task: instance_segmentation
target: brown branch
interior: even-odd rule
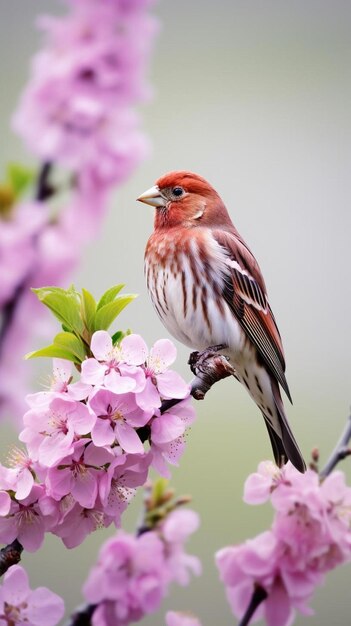
[[[2,311],[1,327],[0,332],[0,358],[8,332],[13,322],[19,303],[28,284],[29,277],[32,270],[29,270],[22,281],[16,288],[11,298],[5,304]],[[39,170],[35,192],[35,199],[41,203],[51,196],[54,191],[48,180],[52,170],[52,164],[49,162],[44,162]],[[33,239],[36,239],[36,234]]]
[[[191,395],[197,400],[202,400],[214,384],[219,381],[230,376],[235,375],[235,371],[225,356],[209,350],[202,353],[195,352],[190,356],[189,363],[191,364],[192,370],[196,375],[190,384],[191,388]],[[160,410],[161,414],[182,401],[182,399],[170,399],[163,401]]]
[[[20,562],[21,558],[21,554],[23,550],[23,546],[15,539],[12,543],[0,550],[0,576],[6,573],[6,572],[11,566],[16,564]]]

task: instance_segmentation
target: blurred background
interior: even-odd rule
[[[161,26],[150,74],[155,99],[144,111],[145,126],[153,145],[152,155],[114,197],[101,233],[84,257],[74,282],[98,295],[114,283],[126,281],[128,290],[141,295],[122,315],[119,324],[143,335],[150,345],[159,337],[167,336],[148,299],[143,278],[143,252],[153,221],[152,208],[135,202],[135,198],[169,169],[190,169],[206,177],[221,194],[236,225],[252,249],[260,263],[285,346],[288,380],[295,404],[287,410],[294,431],[308,461],[312,447],[318,446],[325,461],[347,419],[351,400],[350,185],[350,38],[351,4],[346,0],[296,0],[292,2],[230,0],[193,2],[164,0],[155,7]],[[206,626],[234,624],[213,560],[213,553],[222,546],[241,541],[264,530],[272,519],[270,508],[245,506],[241,501],[244,480],[262,459],[272,457],[263,420],[247,393],[233,380],[219,383],[197,407],[198,419],[188,434],[188,446],[179,468],[173,471],[173,483],[179,493],[190,493],[203,524],[188,549],[202,558],[204,574],[187,589],[175,589],[159,614],[144,621],[145,626],[163,626],[165,608],[194,611]],[[28,75],[28,60],[39,47],[39,36],[33,25],[38,13],[62,13],[63,5],[53,0],[0,0],[0,76],[1,80],[0,157],[2,170],[8,160],[32,162],[19,140],[10,131],[10,118]],[[97,532],[71,554],[56,537],[47,537],[45,548],[35,555],[25,555],[24,563],[30,572],[32,586],[46,584],[65,598],[68,613],[81,602],[80,587],[104,537],[112,532]],[[349,567],[329,575],[326,588],[317,592],[313,604],[317,616],[297,619],[296,624],[349,624]],[[179,345],[176,368],[188,379],[188,350]],[[7,424],[2,429],[2,463],[15,436]],[[136,523],[140,501],[138,497],[124,517],[129,531]],[[40,389],[34,364],[28,363],[33,372],[33,389]]]

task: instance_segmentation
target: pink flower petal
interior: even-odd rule
[[[144,447],[138,435],[134,429],[123,421],[122,420],[118,420],[115,427],[118,441],[121,447],[128,453],[134,454],[135,453],[144,453]]]
[[[103,383],[106,369],[106,366],[100,363],[96,359],[90,358],[82,362],[81,369],[81,382],[86,384],[93,385],[100,385]]]
[[[172,441],[176,439],[185,432],[185,426],[181,419],[176,416],[166,413],[161,416],[156,418],[152,421],[151,428],[151,439],[154,443],[159,444],[167,443]]]
[[[146,411],[153,411],[161,406],[161,400],[160,395],[156,387],[152,382],[151,378],[147,378],[145,384],[144,388],[141,392],[136,394],[135,398],[136,402],[140,408]]]
[[[25,467],[20,473],[19,478],[17,483],[16,496],[17,500],[22,500],[28,496],[31,490],[34,483],[34,479],[32,474],[30,470]]]
[[[13,606],[17,606],[26,601],[30,592],[28,576],[25,570],[20,566],[14,564],[6,573],[4,579],[4,584],[2,590],[2,597],[5,602]]]
[[[115,434],[112,428],[109,420],[105,419],[97,419],[95,424],[91,431],[91,435],[93,442],[96,446],[109,446],[115,442]]]
[[[140,335],[132,334],[127,336],[122,340],[121,345],[122,359],[128,364],[137,366],[145,363],[146,359],[148,355],[148,350],[147,346],[145,342]]]
[[[68,382],[71,376],[72,372],[72,366],[73,366],[72,362],[63,359],[53,358],[53,374],[55,379],[61,382]]]
[[[112,339],[108,332],[103,330],[95,332],[92,336],[91,343],[91,350],[95,358],[99,361],[107,361],[110,359],[111,353],[113,349]]]
[[[11,499],[9,495],[6,491],[0,491],[0,517],[4,517],[7,516],[10,510],[11,506]]]
[[[293,612],[288,595],[282,584],[277,583],[270,592],[265,602],[264,606],[267,623],[268,626],[289,626],[293,621]]]
[[[179,374],[170,370],[163,373],[157,375],[157,386],[160,393],[162,397],[167,398],[186,398],[189,394],[189,386],[182,378]]]
[[[117,372],[115,370],[111,370],[108,374],[105,375],[104,382],[104,386],[111,391],[115,393],[120,394],[130,392],[134,390],[136,386],[136,382],[133,378],[129,377],[122,376]]]
[[[156,342],[150,351],[149,365],[155,372],[157,374],[164,372],[175,360],[177,355],[177,351],[175,346],[170,340],[166,339],[161,339]]]
[[[30,593],[30,598],[29,605],[26,612],[28,618],[28,622],[36,626],[55,626],[60,621],[64,614],[64,602],[59,596],[46,588],[40,587]]]

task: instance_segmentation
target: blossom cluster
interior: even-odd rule
[[[43,586],[33,590],[30,589],[27,574],[23,568],[14,564],[5,574],[3,583],[0,587],[0,622],[2,626],[12,626],[15,624],[26,624],[29,626],[54,626],[62,619],[64,612],[64,602],[59,596]]]
[[[268,626],[285,626],[291,624],[295,610],[307,615],[314,613],[308,604],[316,587],[322,584],[326,573],[341,564],[351,559],[351,488],[346,485],[344,473],[336,470],[324,479],[311,469],[302,475],[289,463],[280,469],[270,462],[264,462],[259,465],[257,473],[250,475],[245,483],[244,498],[248,504],[259,504],[270,500],[275,512],[272,528],[243,544],[224,548],[217,553],[217,565],[226,588],[229,602],[235,615],[243,616],[257,587],[261,587],[267,594],[267,598],[255,612],[253,620],[264,617]]]
[[[13,450],[10,467],[0,466],[0,542],[10,543],[16,538],[27,551],[35,551],[41,546],[45,532],[51,532],[60,537],[69,549],[83,542],[86,535],[99,527],[106,527],[113,523],[119,527],[121,514],[134,494],[136,486],[144,485],[150,465],[165,477],[169,475],[168,463],[176,464],[184,449],[184,432],[195,416],[189,397],[189,387],[176,372],[169,369],[176,356],[176,349],[170,340],[158,340],[149,353],[143,338],[134,334],[128,335],[117,345],[113,345],[111,336],[105,330],[93,333],[90,347],[92,356],[82,362],[79,380],[73,382],[70,362],[54,358],[54,372],[50,390],[28,395],[29,409],[23,417],[24,427],[19,437],[26,445],[27,451]],[[161,409],[162,400],[176,398],[181,402],[164,413]]]
[[[0,205],[0,272],[3,277],[0,287],[0,414],[19,420],[25,408],[23,398],[27,391],[28,370],[21,358],[31,347],[30,341],[33,336],[48,335],[48,329],[37,301],[29,289],[47,284],[64,285],[78,262],[84,248],[96,235],[108,208],[108,194],[112,186],[126,179],[146,154],[148,142],[141,130],[135,107],[148,98],[150,91],[147,83],[146,72],[157,24],[150,12],[151,0],[109,0],[102,3],[98,0],[67,0],[68,12],[60,17],[40,17],[39,24],[45,35],[44,45],[34,59],[30,78],[13,119],[14,129],[25,141],[32,154],[43,162],[35,189],[31,190],[37,199],[33,202],[22,200],[23,192],[11,185],[5,188],[12,200],[3,213]],[[55,195],[55,203],[52,207],[48,199]],[[59,196],[61,187],[65,193],[62,202]],[[64,170],[56,176],[57,165]]]
[[[84,172],[89,175],[90,171],[104,184],[121,181],[130,173],[145,154],[147,142],[139,127],[139,119],[134,107],[149,96],[149,88],[146,82],[145,73],[156,28],[156,21],[149,13],[150,0],[112,0],[102,3],[98,0],[69,0],[70,11],[68,15],[60,17],[41,17],[39,24],[46,36],[45,45],[34,59],[31,80],[24,93],[14,119],[15,130],[23,137],[33,154],[45,161],[54,161],[76,173]]]
[[[191,573],[198,575],[201,571],[200,561],[195,557],[184,552],[184,545],[189,536],[198,528],[199,522],[198,516],[194,511],[175,509],[166,518],[153,529],[135,537],[124,532],[120,532],[104,544],[100,551],[98,562],[91,571],[83,589],[85,598],[89,604],[96,605],[92,618],[92,626],[126,626],[139,620],[158,609],[172,582],[184,585],[188,584]],[[167,623],[171,625],[195,626],[199,623],[173,613],[167,616]]]

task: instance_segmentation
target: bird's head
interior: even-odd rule
[[[203,177],[188,171],[174,171],[166,174],[157,180],[155,185],[139,196],[137,199],[156,208],[155,223],[155,229],[179,226],[189,227],[198,226],[213,226],[220,224],[231,223],[228,213],[219,195]]]

